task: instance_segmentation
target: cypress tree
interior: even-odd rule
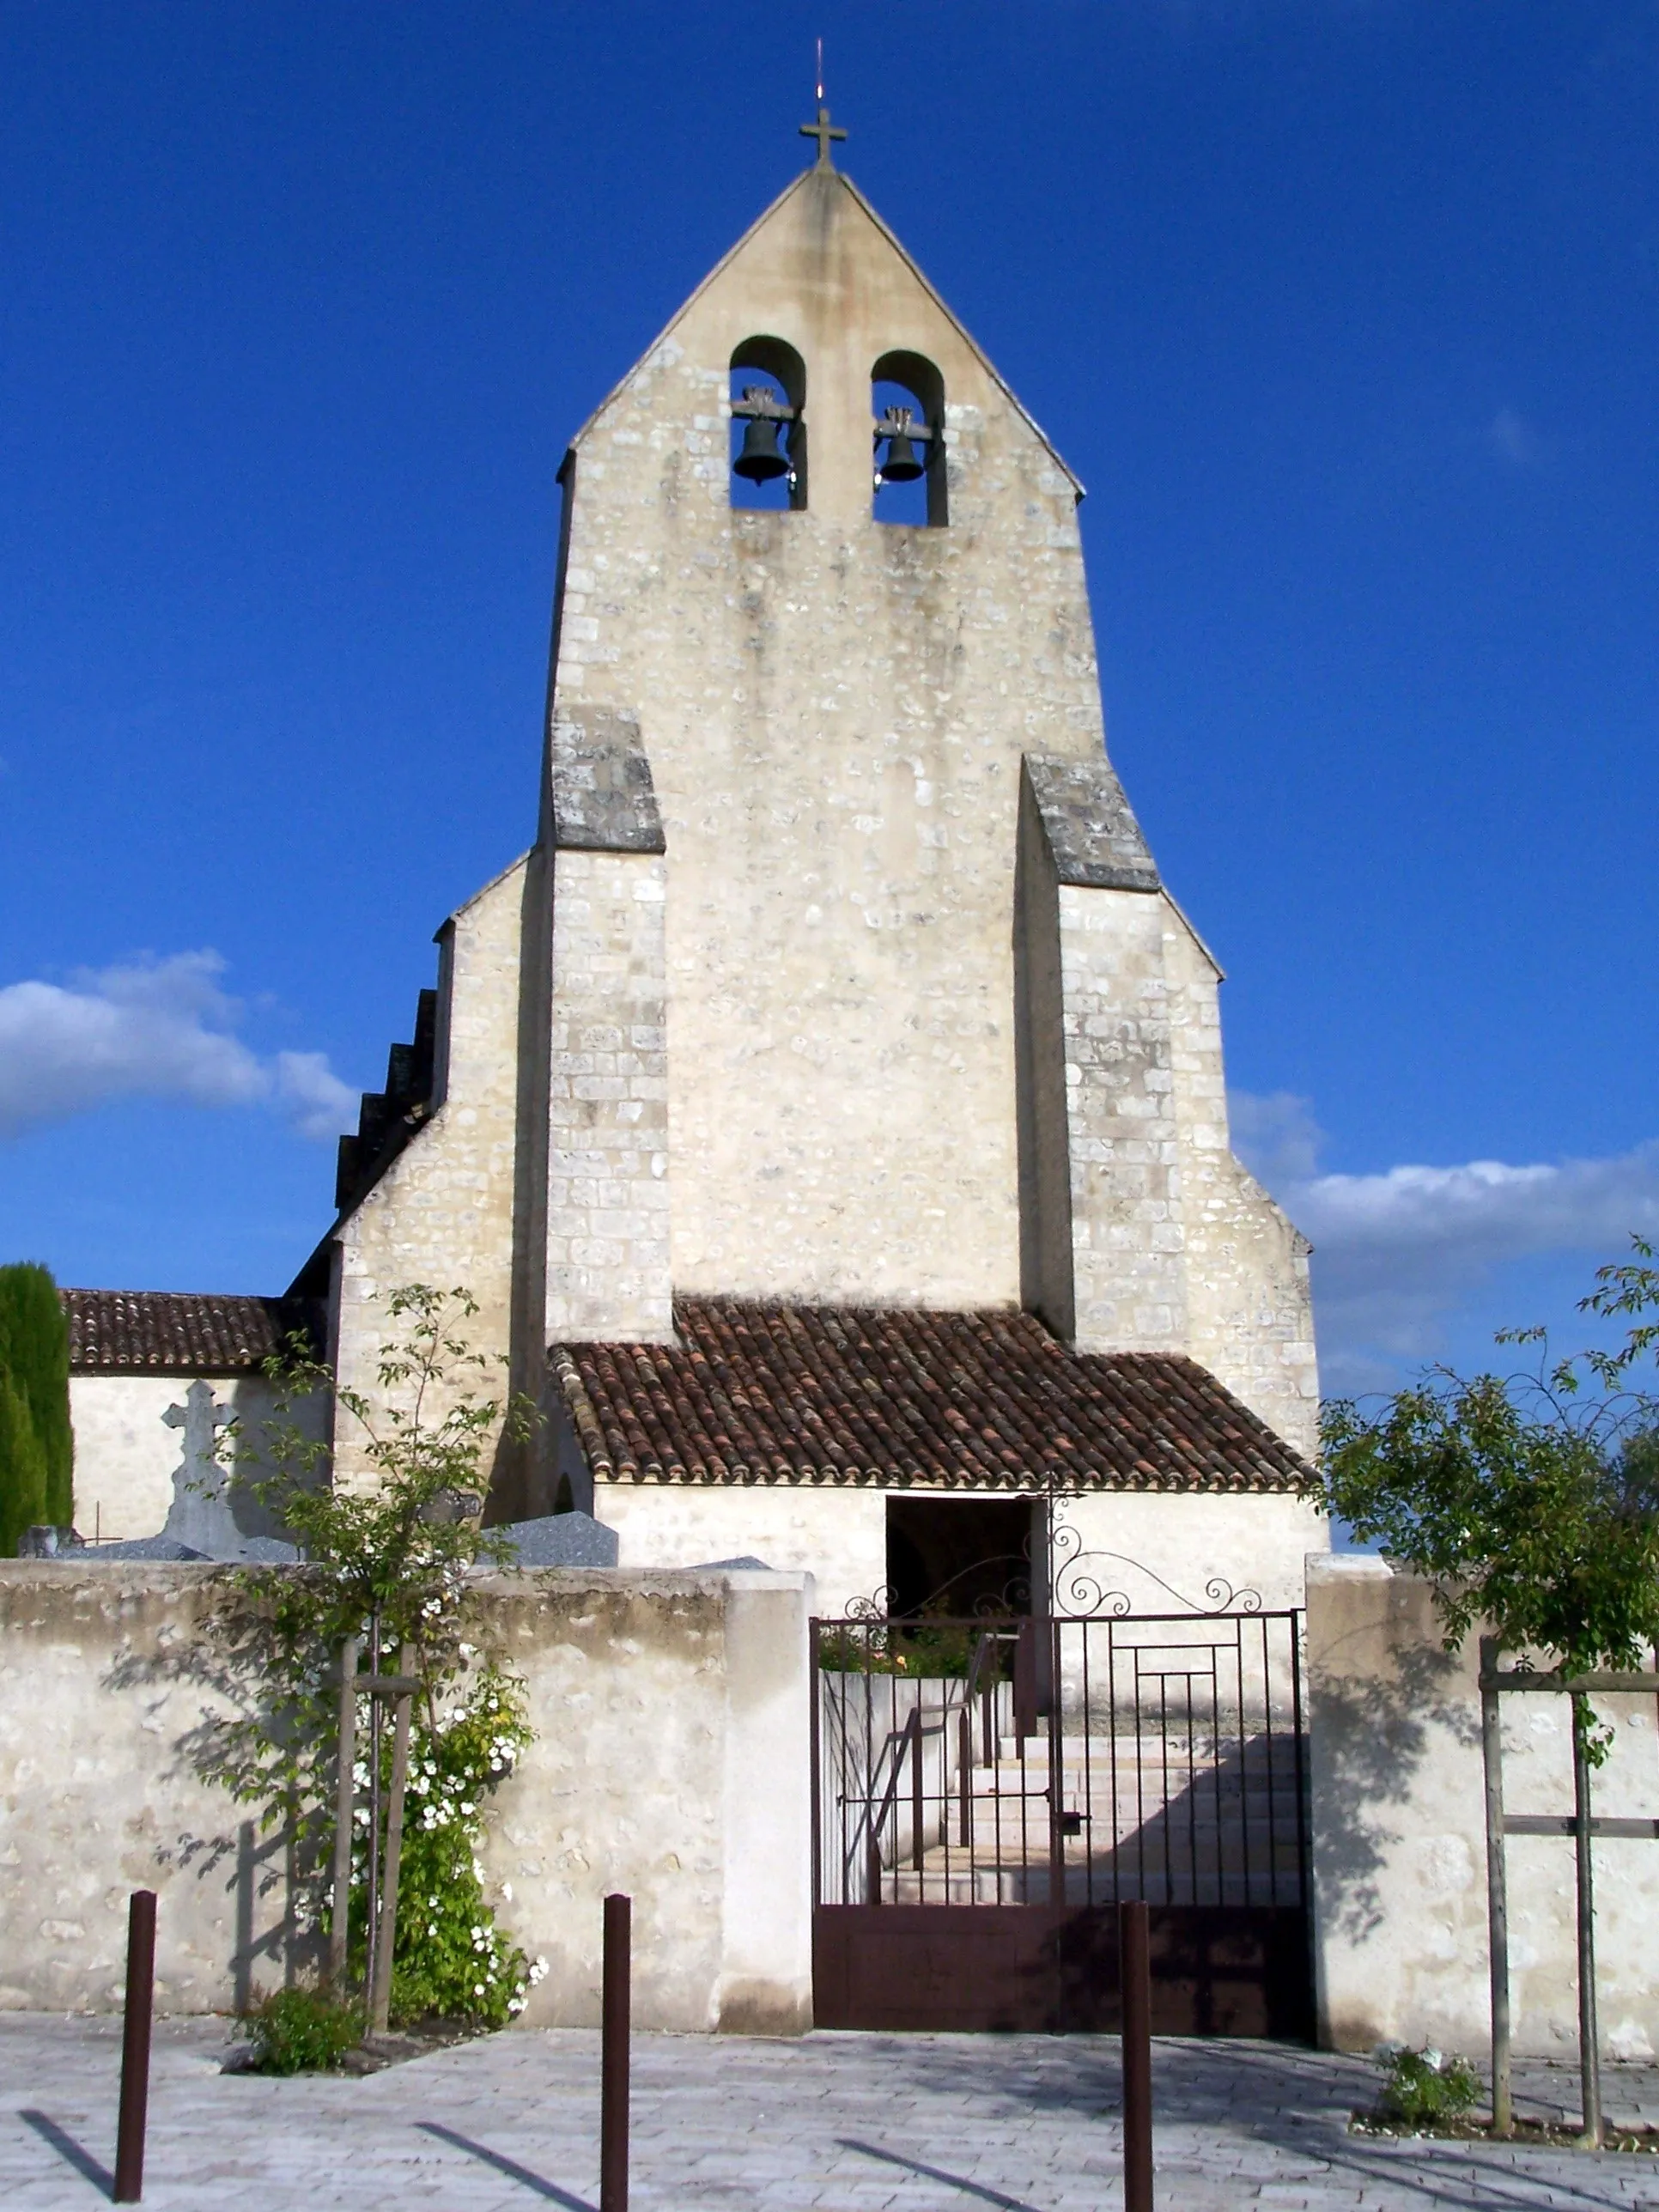
[[[26,1401],[4,1370],[0,1368],[0,1556],[15,1557],[21,1537],[28,1528],[47,1518],[46,1456],[36,1435]]]
[[[18,1263],[0,1267],[0,1372],[7,1376],[20,1401],[43,1469],[44,1490],[33,1519],[64,1528],[73,1524],[73,1446],[69,1401],[69,1338],[67,1320],[52,1273],[42,1265]]]

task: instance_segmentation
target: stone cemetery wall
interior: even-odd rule
[[[598,2024],[602,1895],[618,1888],[634,1897],[635,2015],[641,2027],[794,2033],[811,2022],[807,1623],[811,1577],[769,1572],[644,1574],[563,1569],[489,1574],[477,1581],[492,1639],[525,1679],[537,1741],[498,1796],[483,1863],[503,1927],[550,1967],[524,2016],[528,2024]],[[258,1834],[252,1813],[197,1777],[191,1758],[205,1713],[226,1709],[203,1625],[228,1571],[189,1564],[5,1561],[0,1575],[0,2009],[107,2010],[119,2008],[127,1893],[142,1886],[159,1892],[157,2008],[175,2013],[230,2010],[311,1958],[313,1940],[297,1929],[283,1839]]]
[[[1307,1592],[1316,1957],[1322,2042],[1353,2050],[1395,2039],[1483,2057],[1489,2047],[1486,1842],[1476,1638],[1456,1656],[1444,1654],[1429,1586],[1374,1558],[1347,1555],[1309,1560]],[[1573,1841],[1565,1837],[1510,1837],[1507,1847],[1512,2007],[1516,2052],[1569,2057],[1577,2049]],[[1603,2048],[1615,2057],[1650,2057],[1659,2045],[1659,1842],[1608,1838],[1595,1844],[1598,1979]],[[1571,1814],[1571,1701],[1560,1695],[1512,1693],[1503,1697],[1505,1809],[1515,1814]],[[1659,1816],[1655,1702],[1644,1695],[1597,1699],[1618,1740],[1595,1785],[1596,1815]]]

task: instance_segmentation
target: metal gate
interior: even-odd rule
[[[1146,1899],[1151,1909],[1154,2026],[1161,2033],[1308,2037],[1313,2029],[1299,1613],[1263,1611],[1205,1614],[814,1621],[814,2014],[820,2027],[1103,2030],[1119,2027],[1115,1907],[1121,1899]]]

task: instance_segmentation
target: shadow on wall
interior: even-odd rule
[[[1312,1740],[1316,1814],[1313,1832],[1314,1869],[1322,1922],[1353,1942],[1377,1932],[1385,1917],[1379,1879],[1404,1840],[1401,1828],[1389,1823],[1389,1810],[1411,1802],[1417,1776],[1431,1751],[1441,1756],[1449,1742],[1479,1755],[1480,1727],[1464,1700],[1449,1694],[1461,1668],[1455,1655],[1430,1647],[1406,1650],[1389,1673],[1323,1686],[1317,1692]]]
[[[169,1741],[170,1759],[154,1775],[163,1784],[186,1777],[199,1785],[262,1805],[260,1817],[240,1821],[233,1833],[200,1834],[183,1829],[170,1839],[155,1838],[155,1857],[205,1884],[222,1877],[223,1892],[232,1901],[236,1936],[230,1963],[234,2008],[245,2012],[259,1991],[261,1966],[284,1986],[323,1962],[323,1938],[306,1926],[319,1869],[316,1839],[304,1832],[255,1748],[264,1739],[263,1711],[267,1698],[269,1623],[250,1594],[238,1589],[219,1593],[191,1635],[151,1653],[125,1652],[104,1672],[100,1686],[112,1692],[194,1690],[202,1696],[196,1718]]]

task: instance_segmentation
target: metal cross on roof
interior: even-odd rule
[[[816,123],[799,126],[799,135],[817,138],[818,145],[817,167],[834,168],[830,152],[830,142],[834,141],[845,141],[848,136],[845,129],[831,125],[830,111],[826,105],[819,104]]]

